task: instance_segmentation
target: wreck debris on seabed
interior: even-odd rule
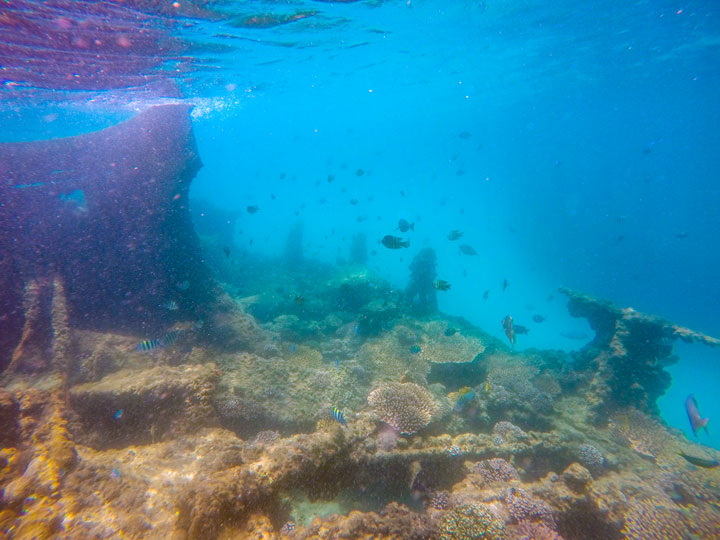
[[[77,277],[96,271],[91,267],[49,265],[50,258],[27,267],[28,254],[0,261],[4,303],[12,307],[9,330],[0,343],[2,374],[0,397],[0,531],[9,538],[126,538],[471,539],[717,539],[720,535],[720,469],[694,465],[681,454],[714,463],[719,453],[693,444],[660,422],[654,401],[668,388],[673,339],[717,345],[719,341],[659,319],[566,289],[571,315],[587,318],[597,337],[580,351],[517,351],[465,321],[438,313],[431,296],[418,296],[417,290],[431,290],[432,271],[421,271],[422,261],[414,263],[408,291],[396,291],[361,265],[323,267],[288,252],[293,261],[246,260],[246,266],[256,266],[242,296],[225,293],[238,289],[233,283],[216,284],[201,264],[194,268],[154,258],[142,249],[127,263],[154,265],[167,281],[150,284],[128,302],[119,294],[127,267],[115,266],[119,283],[91,302]],[[199,262],[199,249],[222,253],[211,236],[198,239],[185,225],[173,231],[173,247]],[[153,113],[153,126],[161,132],[185,121],[173,108]],[[136,350],[138,342],[171,329],[177,338],[147,353]],[[117,319],[84,317],[95,301],[105,302]],[[156,214],[175,213],[175,224],[186,224],[187,208],[155,206]],[[158,309],[157,292],[164,299],[171,290],[180,309]],[[301,303],[295,290],[279,290],[277,283],[304,283]],[[167,153],[194,144],[188,130]],[[59,260],[72,256],[73,246],[54,256]],[[91,229],[96,238],[110,233],[99,226]],[[97,210],[89,198],[85,220]]]

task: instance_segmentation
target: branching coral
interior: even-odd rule
[[[483,504],[465,504],[448,513],[443,519],[439,527],[439,540],[504,540],[506,537],[503,523],[496,519],[488,507]]]
[[[506,460],[499,458],[492,458],[494,459],[484,460],[475,464],[472,469],[473,473],[481,475],[485,481],[490,483],[492,482],[513,480],[519,480],[518,472]]]
[[[553,511],[544,501],[534,498],[522,489],[511,487],[506,491],[505,500],[511,515],[515,521],[519,522],[528,519],[533,520],[539,520],[554,529],[557,527],[553,515]]]
[[[368,397],[368,401],[382,420],[403,434],[411,435],[426,426],[430,421],[437,408],[432,396],[425,388],[413,383],[401,383],[389,382],[372,391]]]

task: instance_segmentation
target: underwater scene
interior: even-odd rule
[[[9,539],[699,540],[720,539],[720,252],[720,4],[713,0],[642,0],[627,2],[576,0],[3,0],[0,11],[0,537]]]

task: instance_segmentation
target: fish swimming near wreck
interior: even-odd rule
[[[402,238],[390,235],[386,235],[381,241],[381,242],[386,248],[393,249],[408,248],[410,244],[409,240],[403,242]]]
[[[334,419],[340,423],[342,425],[347,425],[347,421],[342,412],[336,407],[331,408],[331,413]]]
[[[404,233],[410,230],[414,231],[414,223],[410,223],[406,220],[404,219],[400,219],[398,223],[398,225],[397,229]]]
[[[720,466],[720,461],[713,459],[709,459],[687,454],[681,451],[677,453],[690,463],[696,466],[704,468],[714,468]]]
[[[513,320],[512,316],[508,315],[502,319],[501,323],[503,327],[505,333],[511,344],[514,346],[515,340],[515,334]]]
[[[703,427],[708,434],[707,426],[708,418],[701,418],[698,408],[698,403],[694,396],[691,393],[685,401],[685,406],[686,410],[693,434],[697,437],[697,432]]]
[[[135,348],[136,351],[143,352],[150,352],[156,349],[166,347],[172,346],[182,334],[182,330],[171,330],[160,338],[148,339],[141,341]]]
[[[529,334],[530,329],[527,327],[517,324],[515,324],[513,328],[516,335],[525,335]]]

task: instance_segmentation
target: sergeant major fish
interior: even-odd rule
[[[451,284],[444,280],[439,280],[441,279],[434,281],[432,284],[435,289],[442,291],[447,291],[451,288]]]
[[[403,242],[402,238],[390,235],[386,235],[381,241],[381,242],[386,248],[393,249],[408,248],[410,244],[409,240]]]
[[[476,250],[471,246],[466,244],[462,244],[459,249],[461,253],[471,256],[477,256],[478,254]]]
[[[334,419],[340,423],[342,425],[347,425],[347,421],[342,412],[336,407],[331,408],[331,413]]]

